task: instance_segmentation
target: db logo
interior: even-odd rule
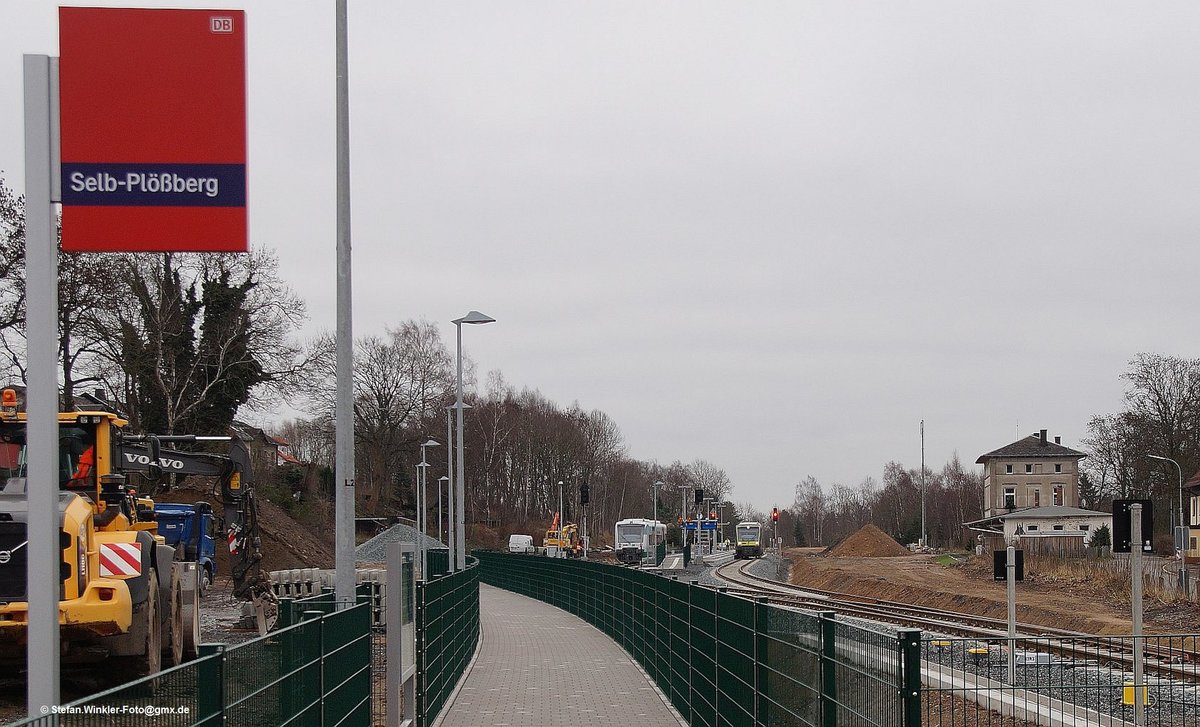
[[[212,16],[210,19],[210,31],[213,33],[234,33],[234,28],[233,17]]]

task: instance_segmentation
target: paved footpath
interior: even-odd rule
[[[623,649],[595,627],[556,607],[502,589],[480,584],[482,645],[477,659],[439,727],[578,727],[584,725],[637,725],[641,727],[678,727],[685,725],[663,699],[660,692]]]

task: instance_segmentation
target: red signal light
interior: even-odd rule
[[[779,512],[778,508],[774,508],[771,517],[773,522],[777,522],[779,519]]]

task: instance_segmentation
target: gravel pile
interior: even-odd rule
[[[424,546],[430,550],[439,549],[447,549],[446,545],[428,535],[422,536],[416,528],[403,524],[396,524],[355,548],[356,560],[360,563],[379,563],[386,562],[388,545],[395,542],[417,543],[418,536],[423,539]]]
[[[837,557],[889,557],[911,555],[910,551],[892,538],[875,525],[869,523],[857,531],[825,551],[826,555]]]

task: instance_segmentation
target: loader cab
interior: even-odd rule
[[[118,430],[127,423],[115,414],[101,411],[63,412],[58,413],[58,465],[56,478],[60,489],[77,493],[93,503],[98,511],[103,510],[112,493],[107,493],[115,459],[115,448]],[[15,397],[6,397],[0,405],[0,483],[5,488],[19,485],[23,492],[28,470],[26,413],[15,405]]]

